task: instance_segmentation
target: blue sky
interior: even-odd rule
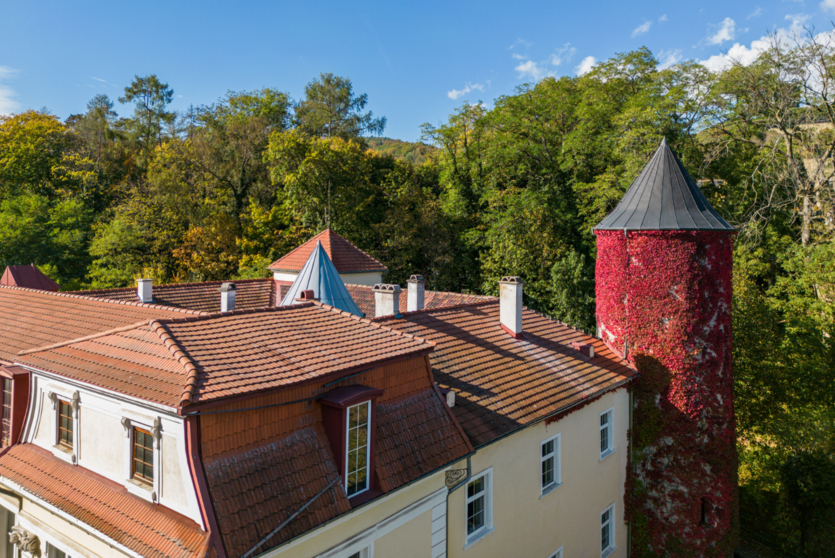
[[[805,25],[827,32],[835,19],[835,0],[704,0],[700,2],[584,0],[450,2],[446,1],[290,2],[273,1],[195,2],[0,1],[0,114],[45,107],[61,118],[82,111],[91,96],[103,92],[116,99],[135,74],[155,73],[175,89],[174,109],[214,102],[228,90],[247,90],[270,86],[288,92],[294,99],[302,96],[305,84],[323,70],[351,78],[357,91],[369,93],[369,109],[388,118],[387,136],[417,141],[422,123],[440,124],[463,101],[492,103],[496,97],[513,92],[518,85],[549,75],[576,75],[594,61],[647,45],[665,63],[691,58],[719,68],[727,53],[745,58],[755,55],[759,40],[770,30],[788,30]],[[117,112],[128,116],[132,108],[117,103]]]

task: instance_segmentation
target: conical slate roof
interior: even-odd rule
[[[304,290],[312,290],[316,299],[321,302],[350,313],[360,317],[364,316],[350,295],[339,274],[322,246],[321,242],[318,242],[281,303],[282,306],[294,304]]]
[[[735,229],[713,209],[693,179],[667,144],[664,138],[658,149],[616,207],[594,230],[724,230],[731,231]]]

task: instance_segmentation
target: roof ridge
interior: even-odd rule
[[[498,298],[490,295],[483,295],[463,293],[457,293],[453,291],[446,291],[426,290],[425,293],[429,293],[446,294],[479,298],[493,300],[498,300]],[[348,286],[357,287],[364,287],[369,289],[373,289],[373,286],[359,284],[349,283],[345,283],[346,287]],[[469,304],[467,303],[461,303],[464,304]],[[448,308],[449,306],[445,306]]]
[[[349,312],[340,309],[317,301],[313,301],[313,304],[326,310],[339,314],[343,314],[350,317],[355,320],[376,328],[409,338],[419,343],[426,344],[434,348],[436,343],[415,335],[392,328],[381,324],[376,320],[381,320],[384,318],[377,318],[371,319],[357,316]]]
[[[186,381],[182,391],[179,403],[181,407],[193,403],[199,372],[197,366],[184,348],[171,333],[167,327],[169,325],[158,320],[152,320],[149,324],[149,330],[153,332],[157,335],[176,361],[182,366],[186,376]]]
[[[238,284],[242,283],[263,282],[273,281],[273,278],[252,278],[248,279],[242,279],[236,280],[232,279],[226,280],[218,280],[195,282],[184,282],[160,284],[155,284],[153,288],[161,288],[181,286],[197,286],[228,282]],[[135,287],[114,287],[116,288],[94,289],[86,290],[68,291],[64,294],[71,294],[84,296],[84,293],[126,292],[136,291]]]
[[[488,305],[500,303],[500,300],[496,297],[492,297],[488,300],[482,300],[451,305],[429,308],[424,308],[420,310],[401,312],[399,316],[392,315],[372,318],[375,321],[382,321],[394,319],[398,319],[405,316],[410,316],[424,313],[437,312],[460,309],[464,307]]]
[[[54,296],[113,304],[131,306],[152,309],[158,309],[173,312],[177,312],[196,315],[204,315],[205,311],[194,310],[176,307],[171,307],[162,305],[141,303],[141,302],[117,300],[114,299],[100,298],[75,294],[75,292],[54,292],[15,286],[4,285],[0,285],[0,289],[20,290],[24,291],[37,293],[49,296]]]
[[[329,249],[333,251],[331,236],[334,236],[347,243],[352,249],[357,251],[371,259],[381,267],[375,270],[343,271],[339,273],[357,273],[369,271],[389,270],[386,266],[376,258],[363,250],[347,239],[334,231],[328,227],[322,231],[272,262],[267,268],[273,271],[283,271],[283,268],[273,268],[277,263],[288,258],[298,251],[317,240],[321,241],[321,237],[327,234],[328,238]],[[286,271],[300,271],[295,269],[286,269]],[[334,255],[327,254],[332,260]]]
[[[335,236],[351,245],[352,247],[373,260],[380,265],[383,269],[388,270],[386,266],[376,258],[370,254],[366,252],[342,236],[328,228],[329,229],[325,229],[330,232],[330,234]]]
[[[133,324],[110,329],[105,331],[53,344],[49,345],[36,347],[18,352],[18,356],[22,356],[38,352],[42,352],[94,339],[126,331],[137,329],[144,325],[148,325],[155,320],[143,320]]]

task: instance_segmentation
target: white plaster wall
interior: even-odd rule
[[[614,502],[616,515],[615,532],[616,547],[611,558],[626,558],[627,536],[623,506],[627,452],[628,408],[629,397],[626,389],[622,388],[570,414],[558,422],[546,426],[544,421],[479,450],[472,458],[472,472],[474,476],[490,468],[493,472],[493,498],[494,530],[465,549],[466,527],[465,485],[449,495],[449,557],[480,558],[504,558],[511,556],[546,558],[562,546],[565,557],[599,558],[601,554],[600,542],[601,514]],[[541,442],[559,433],[561,437],[561,451],[562,485],[545,495],[541,496]],[[614,406],[614,451],[601,461],[599,447],[599,414]],[[453,468],[467,467],[464,461]]]
[[[292,283],[297,277],[299,273],[291,272],[274,272],[274,277],[273,275],[274,280],[279,281],[288,281]]]
[[[343,283],[369,286],[373,286],[382,282],[382,272],[367,272],[363,273],[348,273],[340,274],[340,277],[343,281]]]
[[[155,472],[159,479],[159,503],[202,524],[196,493],[187,465],[184,419],[176,414],[175,410],[102,390],[33,370],[31,404],[22,439],[51,451],[54,446],[55,411],[47,394],[53,392],[68,394],[79,393],[78,443],[78,465],[123,485],[131,492],[150,500],[152,491],[142,491],[128,482],[130,458],[129,439],[121,422],[125,417],[135,425],[150,429],[157,419],[160,425],[159,466],[161,470]]]
[[[79,457],[81,463],[94,463],[101,473],[109,478],[121,479],[126,457],[123,445],[124,429],[118,421],[92,407],[81,404],[79,414],[80,440]]]

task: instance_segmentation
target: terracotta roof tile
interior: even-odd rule
[[[493,297],[437,291],[425,291],[424,301],[425,309],[431,309],[497,299]],[[370,317],[375,316],[375,296],[373,292],[373,287],[362,285],[346,284],[348,291],[360,310]],[[404,288],[400,293],[399,305],[401,313],[406,312],[408,299],[408,291]]]
[[[16,357],[17,362],[144,399],[175,407],[181,404],[195,403],[285,386],[400,357],[428,352],[432,346],[424,341],[320,304],[310,304],[244,311],[181,319],[146,322],[53,346],[37,348]]]
[[[55,293],[14,287],[0,286],[0,360],[12,362],[20,351],[67,341],[85,336],[155,318],[170,318],[198,314],[194,312],[134,303],[101,301],[65,293]]]
[[[29,266],[22,265],[18,266],[7,266],[0,280],[0,285],[13,286],[49,291],[60,291],[59,285],[39,270],[33,264]]]
[[[635,372],[609,350],[601,341],[527,309],[523,313],[524,332],[521,340],[514,339],[501,328],[499,318],[499,301],[479,303],[404,314],[402,319],[383,318],[376,321],[435,343],[436,347],[429,359],[438,384],[456,391],[456,404],[453,411],[474,445],[478,446],[621,384],[634,376]],[[591,360],[569,345],[573,342],[593,344],[596,356]]]
[[[344,238],[329,229],[326,229],[319,234],[271,264],[268,268],[277,271],[300,271],[316,247],[317,241],[321,241],[323,247],[339,273],[365,272],[376,271],[387,271],[386,267],[380,262]]]
[[[211,282],[170,284],[153,286],[154,304],[210,312],[219,312],[221,296],[219,290],[224,281],[213,281]],[[262,279],[236,280],[228,281],[236,284],[236,309],[241,310],[275,306],[275,286],[272,278]],[[72,293],[89,297],[115,300],[138,301],[137,288],[112,289],[81,291]]]
[[[81,468],[68,465],[41,449],[28,444],[13,446],[0,459],[0,477],[18,485],[25,491],[68,514],[134,552],[150,558],[179,558],[202,557],[207,552],[208,535],[193,521],[153,505],[127,493],[124,488]]]

